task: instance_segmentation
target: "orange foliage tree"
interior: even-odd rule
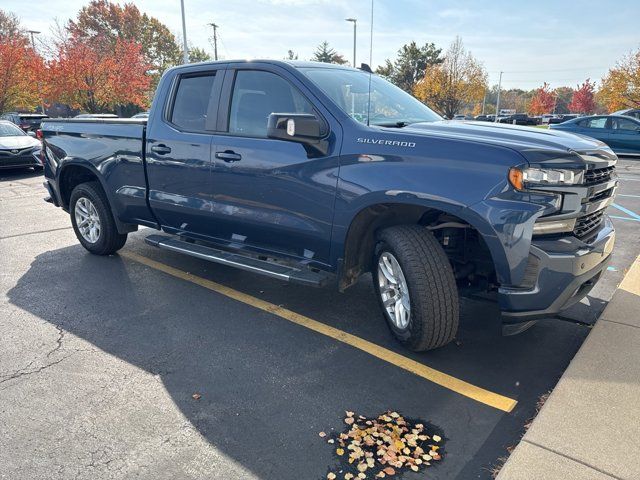
[[[555,98],[554,93],[550,90],[550,86],[545,82],[542,87],[537,89],[529,104],[529,112],[533,115],[540,115],[548,113],[554,109],[555,103]]]
[[[41,103],[43,92],[38,88],[39,79],[43,76],[45,68],[43,59],[32,49],[27,40],[22,36],[18,34],[9,36],[0,36],[0,112],[21,108],[22,109],[31,110]]]
[[[572,99],[568,107],[571,112],[578,113],[583,113],[590,114],[594,112],[596,108],[595,95],[595,82],[591,82],[588,78],[582,85],[578,85],[578,87],[573,94]]]
[[[50,62],[49,77],[51,99],[91,113],[113,111],[119,104],[133,104],[145,108],[148,101],[147,93],[151,80],[147,72],[150,66],[143,57],[140,44],[118,39],[111,48],[104,48],[105,42],[98,38],[87,40],[72,36],[59,42],[55,58]]]
[[[640,49],[626,56],[616,64],[614,68],[610,69],[607,75],[603,78],[601,87],[598,96],[601,102],[605,104],[610,111],[626,108],[640,108]]]

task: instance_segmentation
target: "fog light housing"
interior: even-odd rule
[[[560,233],[570,232],[574,230],[576,221],[575,217],[570,219],[554,220],[541,220],[535,223],[533,227],[533,235],[540,235]]]

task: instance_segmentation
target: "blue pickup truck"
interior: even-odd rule
[[[459,294],[491,292],[498,301],[506,333],[518,332],[537,318],[552,317],[584,297],[599,279],[612,253],[615,233],[604,209],[613,201],[617,185],[615,171],[616,155],[601,141],[566,133],[481,122],[446,121],[423,104],[370,71],[319,63],[268,61],[228,61],[185,65],[168,70],[161,79],[148,119],[48,119],[43,122],[45,177],[50,202],[68,211],[79,242],[91,253],[109,256],[124,246],[128,235],[141,225],[165,232],[147,236],[145,241],[157,247],[312,287],[333,283],[341,292],[370,272],[380,306],[392,333],[409,348],[420,351],[445,345],[455,337],[459,319]]]

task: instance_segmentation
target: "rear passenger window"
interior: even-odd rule
[[[229,121],[229,131],[236,134],[259,137],[266,137],[268,117],[271,113],[304,113],[313,114],[313,109],[311,105],[301,93],[286,80],[275,74],[263,71],[240,70],[237,73],[234,85]]]
[[[604,129],[606,126],[607,119],[606,117],[603,117],[599,118],[589,119],[586,126],[589,128],[593,128]]]
[[[212,98],[212,89],[215,77],[214,73],[211,72],[206,74],[195,76],[185,76],[180,79],[173,105],[170,121],[175,125],[185,130],[194,131],[201,131],[205,130],[207,118],[207,112],[212,111],[210,103],[217,101]]]

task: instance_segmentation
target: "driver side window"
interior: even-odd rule
[[[287,81],[279,76],[270,72],[253,70],[239,70],[236,75],[232,96],[229,119],[229,132],[237,135],[267,138],[267,123],[270,113],[302,113],[313,114],[313,107],[300,92]]]
[[[613,129],[618,130],[635,131],[639,129],[640,125],[630,120],[624,119],[613,119]]]

